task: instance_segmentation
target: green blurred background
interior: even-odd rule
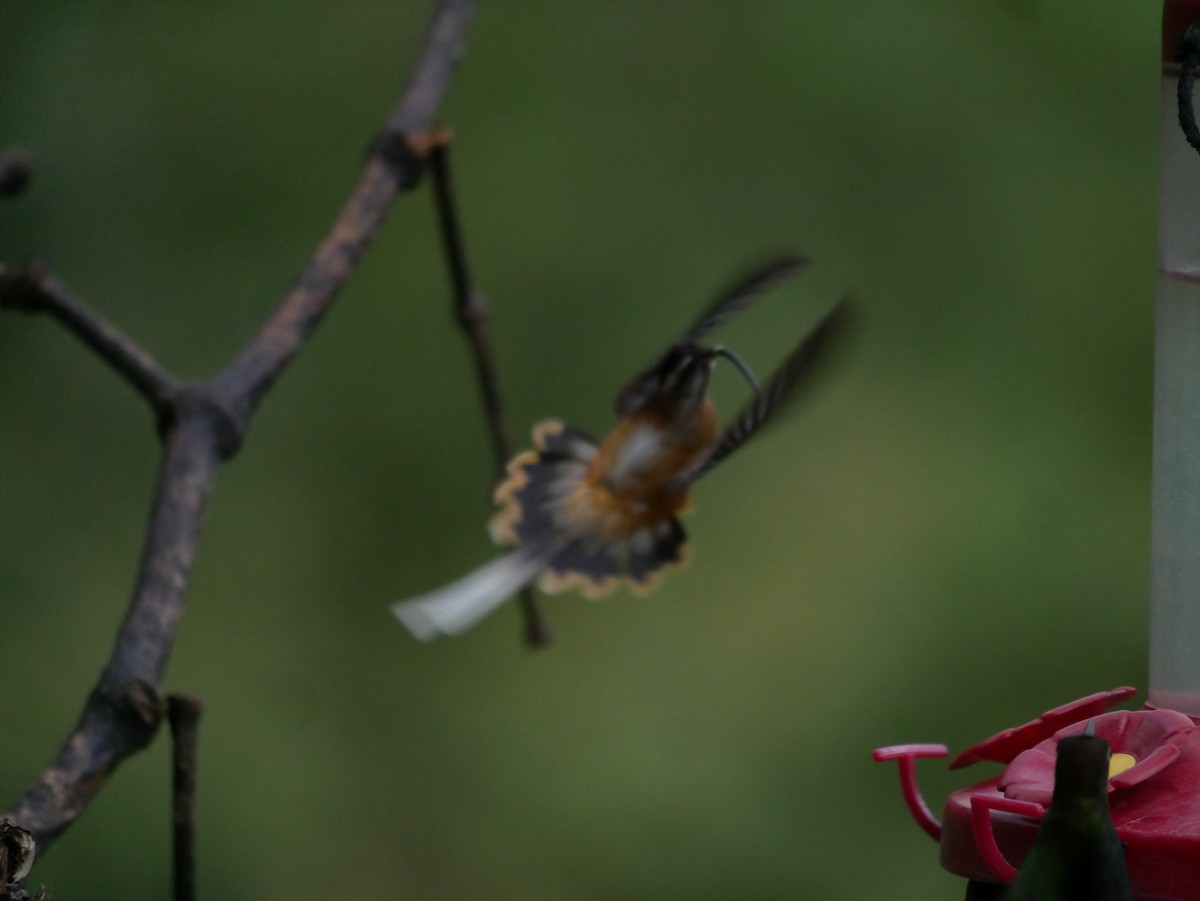
[[[615,391],[729,278],[778,248],[803,248],[816,265],[721,335],[763,373],[845,289],[859,294],[868,326],[849,364],[807,404],[697,490],[692,564],[649,598],[545,601],[557,643],[546,653],[523,650],[512,606],[459,640],[420,646],[389,617],[386,603],[451,579],[493,555],[485,534],[491,463],[465,346],[454,328],[427,190],[403,198],[358,276],[264,405],[246,448],[220,476],[167,683],[205,698],[199,783],[199,890],[209,898],[629,899],[959,899],[964,889],[904,812],[894,770],[869,761],[875,745],[942,740],[954,750],[1092,690],[1146,682],[1159,4],[1150,2],[760,2],[484,4],[446,107],[472,261],[495,310],[494,337],[515,432],[548,415],[603,433]],[[38,171],[29,192],[0,206],[0,261],[42,256],[82,295],[182,375],[207,376],[225,364],[280,297],[337,210],[420,45],[429,3],[95,4],[10,0],[0,5],[0,144],[28,147]],[[0,317],[0,684],[0,804],[15,800],[58,748],[102,664],[131,586],[158,453],[148,411],[116,377],[47,320]],[[169,892],[169,750],[164,737],[126,765],[33,874],[66,899],[165,898]],[[995,768],[951,774],[935,762],[920,769],[931,804]],[[731,413],[745,390],[728,366],[718,373],[718,401]]]

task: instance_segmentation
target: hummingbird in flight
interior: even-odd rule
[[[511,459],[493,497],[498,507],[488,526],[494,541],[511,550],[456,581],[428,593],[392,604],[394,615],[421,641],[466,631],[524,587],[534,583],[549,594],[574,588],[590,599],[601,597],[624,585],[637,594],[652,590],[664,572],[687,562],[687,539],[677,515],[689,508],[690,487],[752,438],[799,388],[810,382],[854,318],[851,303],[843,299],[804,336],[762,387],[739,357],[723,346],[701,344],[709,332],[806,264],[802,257],[789,256],[767,264],[731,286],[706,307],[683,335],[621,390],[616,401],[618,423],[602,442],[559,420],[542,421],[533,428],[533,448]],[[732,362],[754,388],[754,396],[723,430],[707,388],[714,365],[721,357]]]

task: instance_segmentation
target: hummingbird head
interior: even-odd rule
[[[1055,774],[1054,799],[1057,803],[1060,798],[1065,802],[1078,799],[1106,798],[1109,773],[1110,746],[1101,738],[1086,733],[1063,738],[1058,742]]]
[[[697,410],[706,398],[712,369],[718,357],[724,357],[732,362],[758,395],[760,386],[749,368],[734,352],[723,346],[703,347],[693,344],[676,346],[663,360],[658,373],[659,380],[657,396],[659,409],[671,418],[685,417]]]
[[[664,362],[657,399],[659,411],[671,419],[685,418],[695,413],[706,400],[712,368],[718,355],[714,350],[693,345],[684,345],[675,349]]]

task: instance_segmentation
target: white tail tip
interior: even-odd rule
[[[432,592],[392,604],[391,611],[418,640],[425,642],[442,635],[450,636],[460,634],[475,625],[536,577],[557,549],[557,545],[533,549],[519,548],[484,565],[458,580]]]

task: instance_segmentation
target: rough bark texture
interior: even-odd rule
[[[97,683],[89,692],[78,721],[49,766],[16,804],[2,815],[29,832],[42,852],[82,813],[120,763],[146,745],[154,735],[164,715],[163,680],[184,607],[204,516],[221,462],[238,451],[259,403],[291,359],[302,349],[375,238],[395,198],[419,182],[428,143],[422,135],[432,127],[456,63],[464,51],[477,0],[440,0],[406,89],[371,150],[343,209],[287,294],[229,366],[210,380],[190,383],[165,372],[150,355],[82,303],[44,264],[0,268],[0,308],[51,315],[108,363],[153,407],[163,444],[163,457],[133,592],[110,655]],[[29,177],[22,157],[1,157],[5,188]]]

